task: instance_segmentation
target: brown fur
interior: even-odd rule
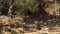
[[[38,22],[38,21],[33,22],[35,23],[35,27],[37,30],[41,30],[40,25]]]

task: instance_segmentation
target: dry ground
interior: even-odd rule
[[[60,17],[58,16],[48,15],[44,15],[42,16],[41,14],[40,16],[36,16],[28,18],[25,19],[25,20],[22,18],[18,16],[19,17],[14,17],[12,20],[10,17],[6,16],[1,16],[0,19],[0,34],[60,34]],[[40,24],[41,28],[41,30],[36,30],[34,26],[34,21],[37,20],[38,20]],[[34,19],[34,17],[35,17],[35,18]],[[26,22],[23,22],[24,21]]]

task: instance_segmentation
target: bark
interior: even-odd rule
[[[39,14],[49,14],[45,12],[44,7],[46,3],[44,0],[38,0],[39,6],[38,5],[39,9]]]
[[[0,2],[0,14],[1,16],[1,11],[2,5]]]
[[[9,5],[10,5],[8,12],[8,15],[11,16],[12,16],[13,8],[14,4],[14,0],[11,0]]]

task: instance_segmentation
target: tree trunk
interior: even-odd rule
[[[44,9],[44,7],[46,3],[44,0],[38,0],[39,6],[38,5],[39,9],[39,14],[47,14]]]
[[[11,0],[9,4],[10,8],[9,6],[8,15],[11,16],[12,16],[13,9],[12,9],[14,4],[14,0]]]

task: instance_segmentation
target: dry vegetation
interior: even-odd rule
[[[60,34],[60,4],[59,0],[14,0],[8,1],[6,0],[6,3],[5,0],[0,0],[0,1],[4,1],[2,2],[0,2],[1,3],[0,10],[1,14],[0,12],[0,34]],[[5,14],[6,14],[6,15],[5,16]]]
[[[42,16],[42,17],[38,17],[36,19],[38,19],[38,21],[35,21],[35,17],[33,21],[31,21],[32,19],[27,19],[27,20],[25,20],[25,23],[22,17],[19,17],[19,16],[16,17],[12,19],[10,17],[7,16],[2,16],[0,17],[0,32],[1,32],[1,34],[60,34],[60,20],[59,19],[60,17],[58,16],[55,18],[55,16],[52,15],[48,15],[47,16],[45,15],[45,17],[43,18],[43,16],[41,15],[40,16]],[[34,24],[34,21],[35,21],[35,24]],[[47,17],[49,17],[48,19]],[[41,18],[43,18],[42,20]],[[40,20],[39,19],[40,18]],[[3,20],[5,20],[3,21]],[[29,23],[29,22],[31,22]],[[39,24],[38,23],[39,22]],[[39,28],[41,28],[39,29]],[[51,16],[52,16],[52,17]],[[29,17],[30,18],[30,17]],[[58,18],[57,18],[58,17]],[[40,24],[40,25],[39,25]]]

